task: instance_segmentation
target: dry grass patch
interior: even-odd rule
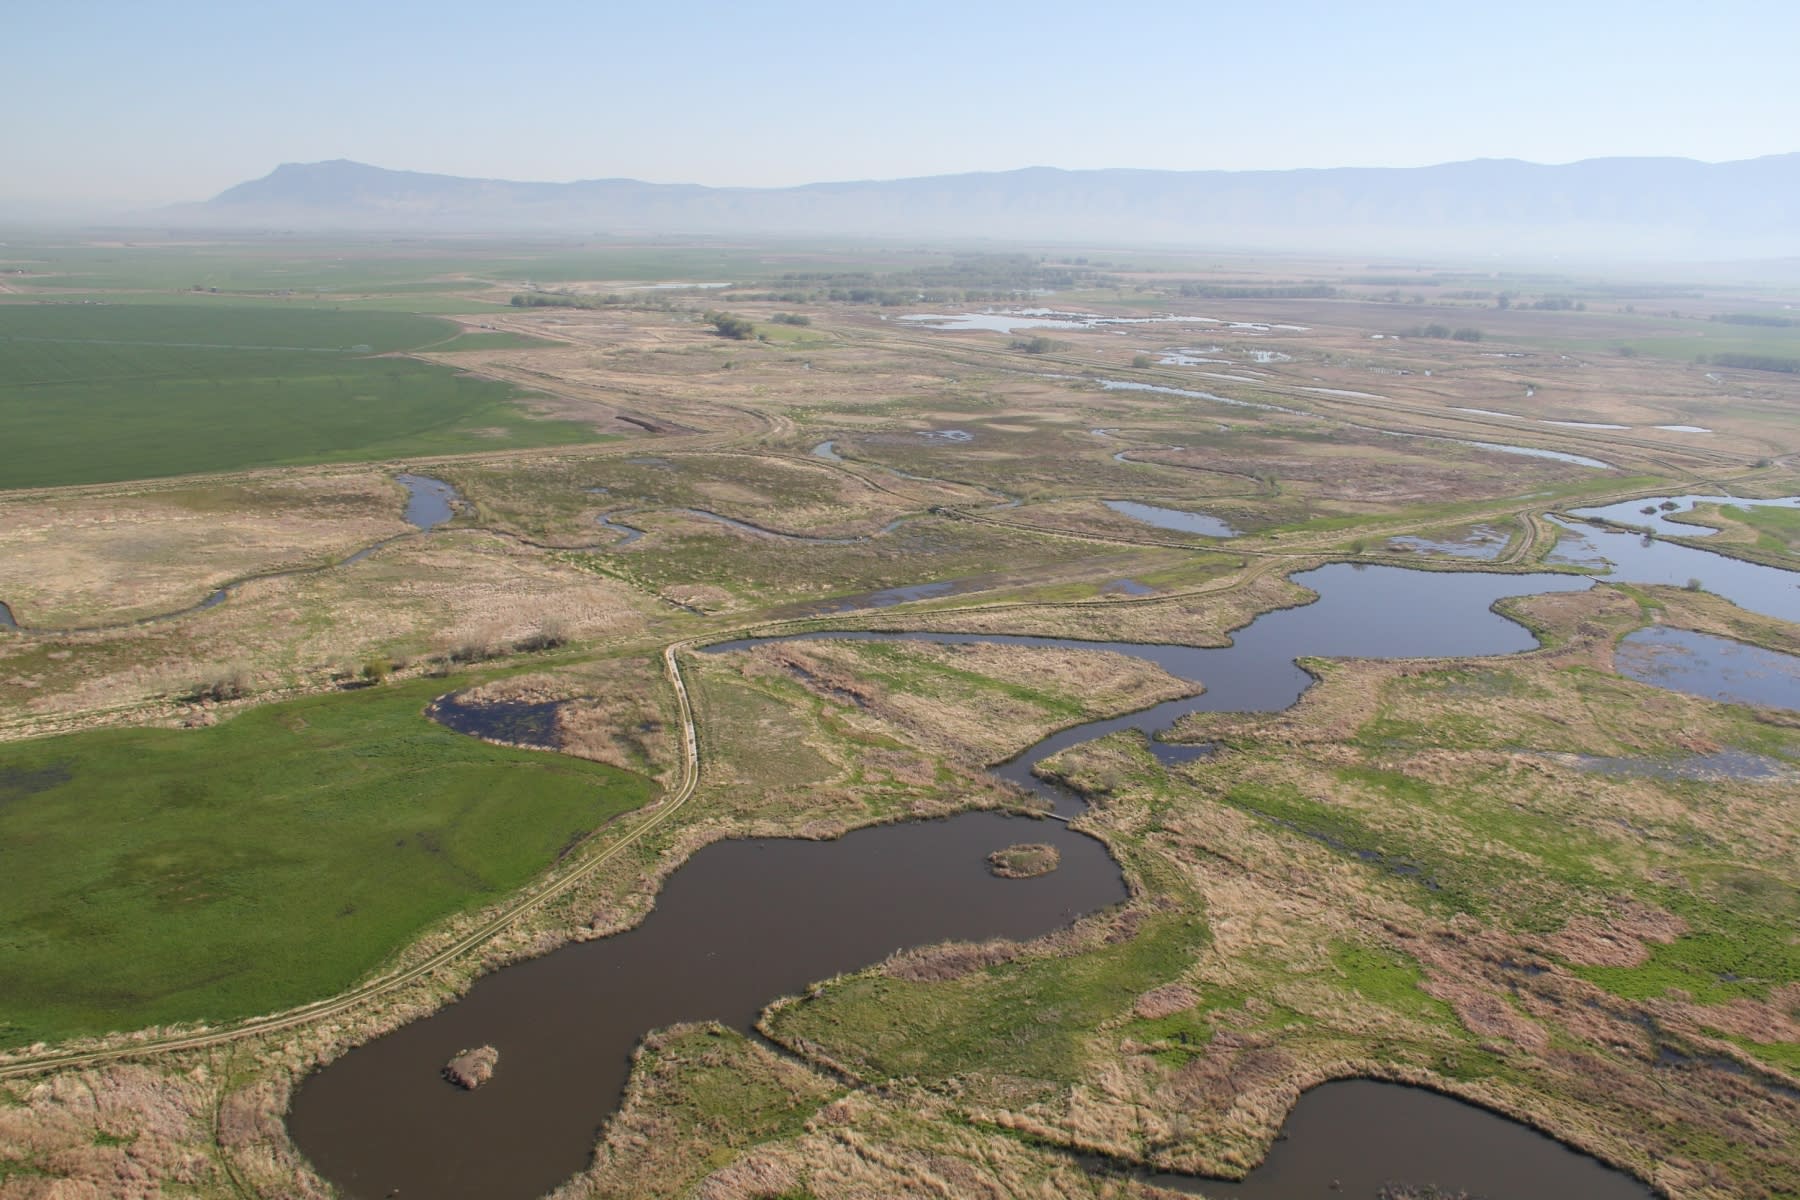
[[[402,542],[352,566],[319,574],[247,584],[223,605],[153,626],[58,637],[0,638],[0,735],[18,736],[120,720],[182,720],[194,714],[184,697],[223,672],[247,671],[253,693],[267,697],[326,687],[356,677],[372,656],[385,656],[400,666],[467,649],[477,657],[503,652],[553,626],[577,641],[610,641],[639,635],[657,611],[653,601],[620,583],[561,566],[536,552],[475,532],[454,532]]]
[[[227,477],[218,481],[178,481],[50,491],[0,497],[0,595],[22,625],[52,628],[119,622],[195,604],[223,584],[251,574],[332,562],[376,541],[411,530],[403,520],[404,492],[385,472],[320,469]]]

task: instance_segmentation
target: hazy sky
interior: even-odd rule
[[[1800,7],[1794,0],[1510,0],[1506,3],[1174,0],[1080,4],[1052,0],[889,3],[712,2],[283,0],[4,0],[6,112],[0,119],[0,206],[17,212],[62,204],[128,208],[206,197],[285,162],[347,157],[388,167],[521,179],[627,178],[761,186],[1042,165],[1186,169],[1425,164],[1480,156],[1559,162],[1604,155],[1679,155],[1716,161],[1800,150],[1800,86],[1793,75]]]

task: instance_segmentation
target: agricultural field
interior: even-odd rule
[[[302,462],[364,460],[397,454],[442,452],[597,440],[593,430],[575,422],[534,420],[514,388],[393,354],[438,342],[454,348],[456,326],[399,312],[352,314],[315,310],[208,309],[110,303],[99,305],[0,306],[0,418],[10,433],[0,451],[0,477],[11,488],[94,483]]]
[[[37,740],[11,749],[1,781],[5,900],[6,1039],[14,1045],[173,1021],[232,1020],[346,988],[433,921],[512,892],[615,815],[644,804],[650,787],[643,776],[573,758],[493,746],[437,728],[418,713],[422,702],[461,681],[450,678],[306,699],[256,709],[214,727],[194,730],[122,729]]]
[[[1800,709],[1645,679],[1645,630],[1800,657],[1795,510],[1747,505],[1800,491],[1800,375],[1732,362],[1790,354],[1792,328],[1742,322],[1792,300],[1778,285],[1708,276],[1670,283],[1284,258],[770,243],[244,239],[191,245],[10,243],[0,269],[0,934],[0,1196],[98,1192],[129,1172],[153,1195],[361,1196],[306,1113],[309,1088],[506,1005],[519,980],[571,978],[713,912],[720,943],[660,950],[644,974],[694,990],[540,1116],[592,1101],[558,1196],[1156,1195],[1256,1173],[1303,1092],[1336,1079],[1385,1080],[1471,1101],[1623,1172],[1614,1182],[1685,1200],[1800,1195],[1800,823]],[[1403,583],[1332,632],[1435,630],[1437,583],[1507,586],[1467,615],[1507,631],[1489,648],[1302,659],[1262,640],[1334,602],[1310,570]],[[1650,581],[1558,551],[1583,507],[1717,496],[1625,541],[1696,566]],[[516,1099],[538,1029],[429,1046],[430,1069],[394,1083],[427,1107],[463,1101],[436,1072],[486,1039],[500,1054],[492,1083],[440,1126]],[[817,964],[728,1012],[703,965],[772,932],[766,960]],[[955,842],[873,905],[832,899],[897,860],[855,848],[881,837]],[[804,929],[740,930],[737,912],[818,886]],[[526,1021],[626,1009],[604,974]],[[973,928],[957,887],[992,900],[1014,925]],[[1183,674],[1197,647],[1253,663]],[[445,504],[429,521],[412,511],[421,478]],[[758,871],[817,853],[817,874]],[[1218,698],[1272,687],[1255,712]]]

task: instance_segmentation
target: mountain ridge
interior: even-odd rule
[[[1800,152],[1720,163],[1667,157],[1601,158],[1548,166],[1516,159],[1474,159],[1423,167],[1334,167],[1252,171],[1172,171],[1143,168],[1069,169],[1048,167],[756,188],[654,183],[617,177],[558,182],[516,181],[389,169],[346,159],[282,164],[265,176],[230,187],[211,200],[160,210],[151,220],[166,225],[462,232],[569,232],[987,237],[1016,240],[1076,239],[1298,249],[1458,249],[1471,252],[1618,253],[1654,257],[1731,255],[1763,257],[1800,254]]]

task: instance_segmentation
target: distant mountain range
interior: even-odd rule
[[[1474,254],[1616,256],[1669,258],[1800,255],[1800,153],[1715,164],[1675,158],[1607,158],[1553,166],[1510,160],[1479,160],[1416,168],[1347,168],[1259,171],[1064,170],[1049,168],[772,188],[712,187],[607,179],[559,183],[512,182],[390,170],[345,160],[281,166],[266,177],[230,188],[210,201],[164,209],[147,217],[156,224],[190,227],[442,232],[530,232],[920,236],[1204,245],[1227,248],[1449,251]]]

